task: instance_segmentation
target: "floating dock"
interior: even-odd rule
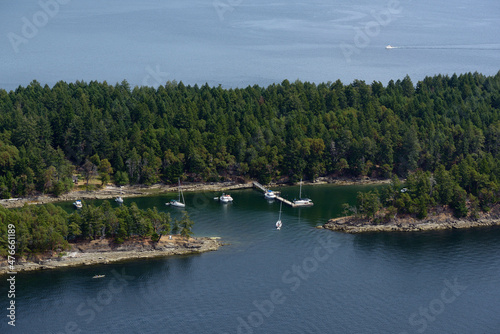
[[[292,202],[283,198],[283,197],[277,195],[276,198],[278,200],[294,208],[297,207],[308,207],[312,205],[305,205],[295,204]],[[254,187],[259,189],[265,193],[269,190],[259,183],[255,181],[253,181],[253,185]]]

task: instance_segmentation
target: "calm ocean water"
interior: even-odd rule
[[[306,333],[497,333],[500,326],[500,228],[420,233],[406,233],[347,235],[313,228],[328,218],[341,215],[341,203],[353,201],[357,191],[370,189],[365,187],[304,186],[302,193],[315,201],[315,207],[299,209],[283,207],[283,229],[277,232],[274,227],[279,209],[279,203],[268,203],[259,192],[252,190],[233,191],[234,204],[224,205],[213,200],[215,193],[185,193],[187,209],[195,222],[195,233],[199,235],[220,236],[229,244],[218,251],[199,255],[137,261],[43,272],[17,274],[17,320],[15,329],[8,327],[5,320],[0,323],[0,333]],[[142,208],[156,206],[178,217],[180,212],[163,204],[176,194],[165,196],[132,199]],[[283,196],[291,199],[297,195],[298,187],[282,188]],[[99,280],[91,279],[94,274],[106,274],[105,278]],[[70,203],[62,203],[63,207],[73,211]]]
[[[499,333],[500,324],[500,229],[489,229],[406,234],[347,235],[314,229],[329,218],[340,215],[341,204],[354,199],[358,187],[303,187],[317,205],[306,209],[284,208],[282,231],[273,228],[278,215],[278,204],[268,204],[257,191],[233,191],[234,204],[223,206],[212,200],[214,194],[185,194],[197,235],[221,236],[229,244],[215,253],[18,275],[16,284],[17,328],[8,327],[6,318],[0,322],[0,333],[390,333]],[[500,68],[499,20],[500,2],[491,0],[442,2],[429,1],[335,1],[193,0],[97,1],[44,0],[38,1],[3,1],[0,6],[0,88],[10,90],[35,80],[53,86],[57,81],[96,80],[112,84],[127,79],[131,85],[157,86],[169,80],[233,87],[280,82],[284,79],[320,82],[340,80],[347,84],[355,79],[386,82],[409,74],[414,82],[428,75],[473,72],[494,75]],[[173,212],[162,205],[168,197],[135,199],[141,208],[155,206]],[[288,187],[282,192],[293,199],[299,189]],[[93,274],[107,274],[104,280],[92,280]],[[387,43],[399,48],[386,51]]]
[[[228,87],[244,87],[255,84],[266,85],[286,79],[319,82],[342,80],[346,84],[358,79],[371,83],[374,79],[386,84],[391,79],[402,79],[407,73],[415,82],[429,75],[478,72],[488,75],[496,74],[500,68],[500,42],[498,38],[500,3],[494,0],[440,2],[428,0],[357,0],[348,2],[336,0],[287,0],[279,1],[257,0],[186,0],[102,1],[41,0],[37,1],[1,1],[0,10],[0,88],[10,90],[35,80],[51,86],[61,79],[67,82],[99,80],[114,84],[125,79],[132,85],[157,86],[171,80]],[[399,48],[390,50],[384,49],[388,43]]]

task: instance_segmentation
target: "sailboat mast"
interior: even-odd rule
[[[301,177],[299,192],[299,199],[302,199],[301,192],[302,183],[302,179]]]
[[[182,197],[182,202],[180,202],[184,204],[184,199],[182,190],[180,182],[180,178],[178,179],[179,191],[179,203],[181,200],[181,195]]]

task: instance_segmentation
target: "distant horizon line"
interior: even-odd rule
[[[131,83],[126,79],[122,79],[119,83],[118,80],[115,84],[111,84],[106,80],[91,80],[87,81],[83,79],[79,79],[72,81],[59,80],[53,84],[39,82],[36,78],[26,85],[19,84],[14,88],[11,89],[5,88],[0,83],[0,89],[9,93],[18,89],[19,87],[26,88],[36,82],[42,87],[48,86],[52,90],[58,83],[62,82],[66,84],[73,84],[82,83],[87,85],[91,83],[107,84],[109,86],[116,86],[121,85],[125,82],[129,85],[131,89],[138,88],[150,88],[157,89],[161,86],[165,87],[169,84],[177,85],[181,83],[187,87],[200,87],[208,85],[211,88],[216,88],[220,87],[224,89],[244,89],[250,87],[257,86],[264,88],[274,85],[280,85],[287,80],[291,84],[298,82],[303,83],[309,83],[317,85],[328,84],[332,84],[339,81],[344,85],[349,85],[358,82],[365,82],[368,86],[375,82],[378,83],[382,83],[386,87],[391,81],[396,82],[404,79],[408,76],[413,82],[414,78],[407,74],[401,78],[395,79],[390,79],[385,85],[379,80],[373,80],[369,83],[365,80],[359,79],[355,79],[348,83],[345,82],[340,79],[317,82],[317,81],[302,80],[298,78],[293,81],[287,78],[283,79],[279,82],[275,81],[269,84],[261,84],[257,83],[251,84],[250,83],[245,86],[233,86],[220,83],[216,84],[202,83],[187,83],[181,80],[177,81],[176,79],[166,81],[165,83],[156,86],[148,85],[135,85]],[[450,77],[454,75],[460,76],[468,74],[475,75],[479,75],[489,77],[500,75],[500,68],[495,74],[486,74],[476,71],[461,72],[459,73],[455,72],[451,74],[439,73],[431,75],[427,75],[423,78],[415,81],[417,83],[428,77],[446,76]],[[391,47],[394,48],[401,48],[399,47]]]

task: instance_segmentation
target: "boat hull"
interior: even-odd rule
[[[170,205],[175,207],[184,208],[185,206],[185,204],[177,201],[172,201],[171,200]]]
[[[309,207],[314,205],[314,203],[312,201],[308,200],[297,200],[293,202],[293,206],[296,207]]]
[[[228,203],[233,202],[233,198],[229,195],[223,195],[219,198],[220,202],[224,203]]]

